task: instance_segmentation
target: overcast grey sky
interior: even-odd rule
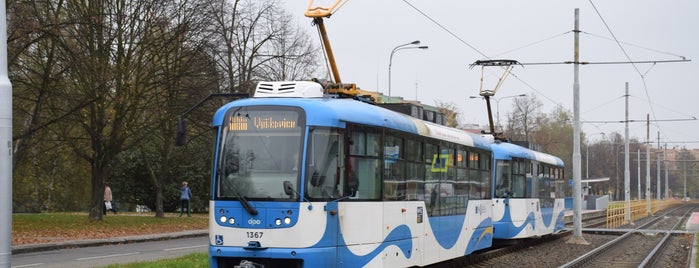
[[[350,0],[325,23],[343,82],[353,82],[363,89],[388,94],[388,70],[390,53],[394,47],[416,40],[428,46],[427,50],[410,49],[400,50],[393,55],[391,93],[409,100],[416,99],[432,106],[437,100],[456,104],[462,115],[462,123],[473,123],[487,126],[487,116],[484,101],[468,97],[478,95],[481,68],[469,68],[469,64],[482,59],[510,59],[525,63],[565,62],[573,60],[573,46],[574,8],[580,8],[580,62],[661,61],[687,59],[691,62],[646,64],[582,65],[580,69],[581,120],[586,121],[624,121],[624,83],[629,82],[629,120],[645,120],[648,113],[651,117],[651,140],[657,142],[659,131],[661,144],[667,142],[669,147],[699,148],[699,121],[667,121],[699,117],[699,15],[699,0],[576,1],[527,1],[505,0],[482,1],[444,0]],[[511,111],[512,99],[504,97],[520,94],[535,94],[544,105],[543,112],[549,113],[558,105],[573,111],[573,65],[517,65],[497,93],[501,120]],[[286,5],[302,29],[308,32],[319,45],[317,31],[303,14],[308,4],[305,0],[286,0]],[[584,123],[583,128],[591,140],[599,140],[602,136],[593,133],[624,133],[624,123]],[[647,125],[643,122],[631,122],[629,136],[645,140]],[[486,68],[485,86],[492,88],[502,71],[496,68]],[[329,5],[332,1],[316,1],[313,5]],[[622,50],[613,37],[621,42]]]

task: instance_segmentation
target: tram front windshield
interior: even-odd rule
[[[303,111],[297,108],[289,107],[252,106],[232,109],[225,117],[220,144],[217,180],[215,186],[215,199],[236,199],[243,198],[251,200],[265,200],[290,201],[299,199],[297,195],[285,193],[285,182],[290,183],[293,189],[297,191],[300,171],[300,164],[299,157],[302,145],[304,122]]]

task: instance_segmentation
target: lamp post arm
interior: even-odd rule
[[[421,41],[417,40],[412,42],[399,45],[393,48],[390,55],[389,59],[388,76],[388,89],[389,87],[388,94],[390,98],[391,96],[391,77],[392,59],[396,51],[397,51],[406,47],[404,46],[413,45],[419,45]],[[411,48],[418,48],[425,49],[428,47],[426,46],[421,46],[419,47],[408,47]]]

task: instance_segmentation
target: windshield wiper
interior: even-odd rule
[[[250,205],[249,201],[246,200],[244,196],[242,196],[236,191],[235,190],[236,197],[241,203],[248,213],[254,216],[258,215],[258,211]]]
[[[249,213],[254,216],[258,215],[258,211],[250,205],[249,201],[246,200],[245,197],[241,196],[236,190],[232,190],[232,191],[235,195],[235,198],[239,200],[248,213]],[[220,179],[221,173],[221,172],[220,168],[221,167],[217,168],[217,173]]]

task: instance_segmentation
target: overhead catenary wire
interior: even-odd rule
[[[638,45],[627,42],[622,41],[618,41],[619,43],[630,46],[654,52],[668,55],[680,58],[686,61],[686,57],[681,55],[676,54],[669,52],[662,51]],[[583,31],[581,31],[581,33],[589,35],[595,37],[611,41],[616,41],[616,40],[603,36]]]
[[[458,40],[462,43],[464,44],[475,51],[482,56],[488,59],[492,59],[492,58],[488,56],[474,46],[470,44],[443,25],[412,4],[408,1],[407,0],[403,0],[403,2],[404,2],[416,11],[432,22]]]
[[[458,40],[462,43],[478,53],[480,55],[487,59],[493,59],[481,51],[474,46],[470,44],[433,18],[406,0],[402,0],[404,2],[427,19],[432,22],[445,31],[450,35]],[[558,107],[564,107],[562,104],[549,97],[545,94],[530,84],[525,81],[514,73],[510,71],[510,76],[514,77],[528,88],[535,92]],[[561,35],[557,35],[545,40],[549,40],[556,37]],[[534,43],[540,43],[539,41]],[[504,66],[500,68],[505,68]]]
[[[604,65],[625,64],[651,64],[655,65],[659,63],[669,63],[684,62],[688,62],[692,60],[681,59],[683,60],[657,60],[635,61],[619,61],[597,62],[578,62],[578,64],[583,65]],[[529,62],[519,63],[522,65],[556,65],[571,64],[576,63],[572,61],[562,61],[560,62]]]
[[[542,43],[567,34],[572,33],[572,31],[566,31],[566,32],[549,37],[538,41],[532,42],[528,44],[512,49],[506,51],[495,55],[491,57],[498,57],[515,51],[530,47],[534,45]]]
[[[649,94],[648,85],[646,84],[645,77],[657,63],[685,62],[692,61],[683,56],[672,53],[652,49],[637,45],[630,44],[625,42],[623,43],[636,47],[680,58],[676,60],[653,60],[635,61],[631,58],[622,45],[622,42],[617,39],[610,27],[604,19],[594,3],[590,0],[592,6],[612,37],[611,39],[617,44],[624,54],[628,61],[591,62],[578,62],[578,64],[585,65],[595,65],[628,64],[632,64],[634,68],[641,78],[643,87],[647,98],[650,99]],[[489,56],[459,36],[435,19],[411,3],[407,0],[402,1],[427,19],[456,39],[486,59],[492,59],[494,56]],[[513,72],[510,72],[511,75],[531,90],[535,92],[558,107],[565,107],[565,106],[549,97],[529,83],[525,81]],[[506,51],[496,55],[502,55],[541,43],[548,40],[570,33],[571,31],[564,32],[566,33],[559,34]],[[569,64],[575,63],[571,61],[561,61],[559,62],[525,62],[521,63],[522,66],[531,65],[546,65]],[[641,72],[636,64],[653,64],[645,72]],[[648,103],[654,120],[658,118],[651,103]],[[662,134],[667,134],[661,129]]]
[[[404,2],[427,19],[432,22],[465,45],[472,49],[480,55],[487,59],[492,59],[492,58],[469,43],[462,38],[457,35],[446,27],[412,4],[406,0],[402,0]],[[524,84],[529,88],[542,96],[556,105],[562,106],[561,104],[548,97],[540,91],[524,81],[520,78],[514,73],[510,71],[510,75],[511,75]]]
[[[644,74],[640,71],[627,52],[619,41],[616,37],[614,33],[595,5],[592,0],[589,0],[589,2],[610,34],[621,50],[625,56],[631,63],[634,68],[641,78],[644,90],[647,97],[650,101],[650,97]],[[649,102],[648,104],[652,115],[655,120],[657,117],[654,110],[653,105]],[[658,129],[662,132],[664,131],[661,128]]]

